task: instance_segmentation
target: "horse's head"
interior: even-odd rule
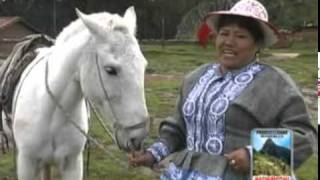
[[[144,91],[144,75],[147,62],[142,53],[135,37],[136,19],[136,15],[133,7],[129,7],[126,11],[123,17],[115,14],[103,13],[86,15],[77,10],[78,15],[90,34],[90,39],[88,45],[88,52],[80,67],[80,79],[81,87],[85,97],[93,102],[101,114],[106,119],[113,120],[114,133],[116,141],[119,147],[127,151],[140,148],[143,140],[147,136],[148,130],[148,114],[146,106]]]

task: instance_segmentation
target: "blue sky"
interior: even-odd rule
[[[253,133],[252,132],[251,141],[253,148],[259,151],[263,146],[265,142],[268,138],[269,137],[261,137],[259,134]],[[285,147],[290,149],[291,145],[290,133],[287,133],[289,134],[285,134],[282,138],[271,138],[275,143],[276,144],[280,146]]]

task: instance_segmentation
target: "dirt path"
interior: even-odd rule
[[[297,53],[271,53],[271,56],[261,58],[266,61],[271,60],[279,60],[277,61],[282,60],[287,60],[298,57],[301,54]]]
[[[183,76],[183,74],[170,75],[158,74],[147,74],[145,78],[146,81],[152,81],[167,80],[182,80]]]

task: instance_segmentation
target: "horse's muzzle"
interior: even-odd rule
[[[131,151],[132,150],[138,150],[142,149],[143,145],[143,143],[144,139],[148,136],[148,132],[144,130],[144,134],[143,132],[142,136],[137,137],[133,137],[129,139],[127,147],[127,149]]]
[[[147,129],[143,128],[139,128],[131,131],[123,131],[123,129],[121,130],[116,131],[116,135],[115,137],[119,148],[125,151],[129,152],[133,150],[138,150],[142,149],[143,142],[146,137],[148,136],[148,132]]]

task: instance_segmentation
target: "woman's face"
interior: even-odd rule
[[[229,24],[231,25],[226,25],[220,28],[216,38],[215,45],[218,51],[218,59],[224,70],[241,68],[246,65],[252,61],[258,49],[258,45],[256,44],[254,39],[250,32],[246,29],[242,28],[235,24]]]

